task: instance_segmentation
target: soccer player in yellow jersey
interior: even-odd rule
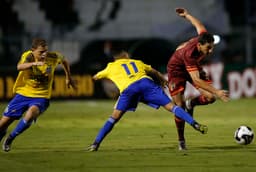
[[[11,144],[14,138],[30,127],[31,123],[36,120],[39,115],[43,113],[49,106],[49,100],[51,96],[53,80],[54,76],[54,72],[58,64],[62,64],[66,77],[66,83],[68,87],[76,88],[75,82],[71,78],[70,68],[68,63],[65,59],[63,55],[57,52],[48,52],[48,47],[45,39],[37,38],[32,41],[32,48],[22,54],[21,58],[17,66],[19,73],[14,84],[13,91],[15,95],[6,108],[0,121],[0,141],[6,135],[7,129],[11,123],[15,120],[20,119],[25,112],[24,118],[22,118],[14,129],[5,140],[2,147],[4,151],[8,152],[11,148]]]
[[[197,130],[204,134],[207,132],[207,126],[199,124],[186,112],[180,107],[175,105],[165,93],[160,85],[156,84],[150,76],[156,77],[158,81],[160,81],[161,85],[164,86],[168,83],[163,76],[149,65],[146,64],[139,60],[130,59],[129,55],[126,51],[122,51],[112,55],[114,55],[114,62],[110,62],[105,69],[99,72],[92,78],[96,80],[106,78],[112,80],[120,90],[120,95],[116,103],[114,110],[112,114],[101,129],[98,134],[93,144],[88,147],[88,151],[97,151],[101,143],[106,135],[111,131],[114,126],[120,119],[126,111],[135,111],[138,103],[142,102],[156,109],[162,106],[168,111],[173,112],[177,116],[184,120],[192,126]]]

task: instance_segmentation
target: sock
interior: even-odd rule
[[[108,133],[111,131],[115,124],[116,120],[114,118],[110,117],[101,129],[98,134],[94,142],[94,144],[99,145]]]
[[[20,134],[28,128],[30,127],[31,123],[28,123],[25,119],[21,119],[14,130],[11,132],[9,136],[14,139],[14,138]]]
[[[191,106],[193,107],[197,105],[205,105],[215,102],[215,99],[209,100],[211,101],[207,100],[207,98],[205,96],[201,95],[200,96],[195,98],[191,100]]]
[[[190,114],[190,116],[194,117],[193,116],[194,110],[194,106],[192,109],[186,109],[186,112]]]
[[[192,125],[196,122],[195,121],[192,116],[191,116],[184,110],[180,107],[178,106],[174,106],[171,111],[178,117],[184,120],[191,125]]]
[[[176,116],[175,117],[175,122],[177,130],[178,136],[178,140],[181,141],[185,141],[184,132],[185,125],[185,121],[181,119]]]
[[[0,131],[0,142],[5,135],[6,133],[6,130],[2,131]]]

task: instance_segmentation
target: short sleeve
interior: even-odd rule
[[[58,63],[61,63],[64,59],[65,58],[64,55],[63,55],[59,52],[55,52],[58,60]]]
[[[139,61],[143,67],[145,71],[151,71],[152,69],[151,65],[146,64],[143,62],[139,60]]]
[[[34,58],[33,59],[32,52],[28,51],[23,53],[19,62],[19,64],[21,64],[27,62],[32,62]]]
[[[108,65],[104,70],[100,71],[96,74],[96,77],[99,79],[106,78],[108,75]]]

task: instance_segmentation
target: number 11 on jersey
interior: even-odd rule
[[[136,73],[138,72],[138,69],[135,63],[133,62],[128,63],[131,65],[128,65],[133,67],[132,68],[135,74]],[[122,65],[125,70],[128,76],[129,74],[130,76],[131,72],[129,68],[127,64],[122,64]]]

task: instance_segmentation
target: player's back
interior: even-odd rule
[[[106,78],[110,79],[111,80],[116,84],[120,91],[121,92],[131,84],[145,77],[149,78],[151,77],[147,76],[147,73],[145,72],[151,70],[151,66],[149,65],[144,64],[143,62],[139,60],[129,59],[119,59],[115,61],[110,63],[109,63],[106,69],[102,71]]]

